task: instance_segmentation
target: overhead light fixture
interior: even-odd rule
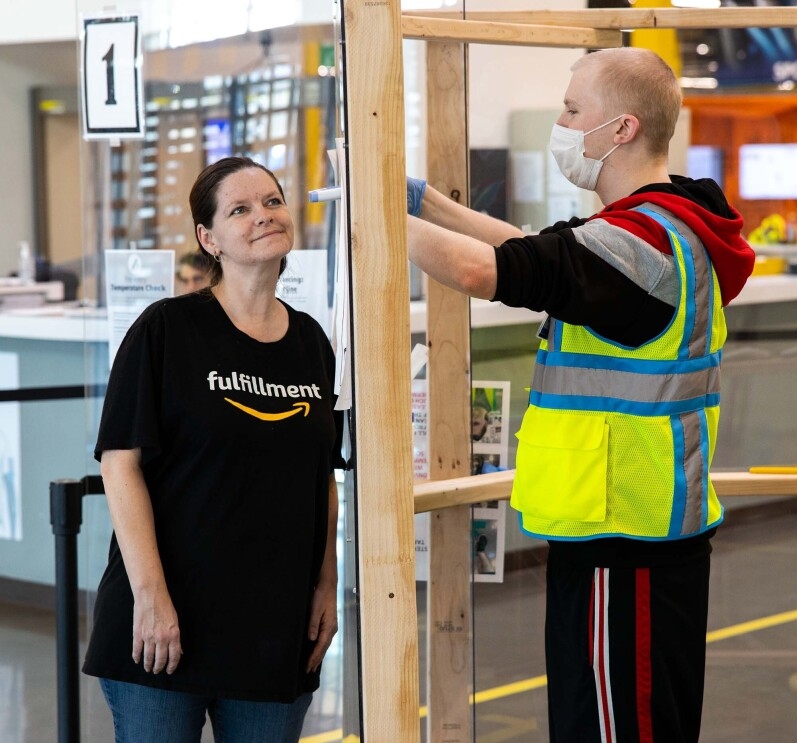
[[[682,88],[703,89],[716,89],[718,86],[718,82],[716,78],[708,77],[681,77],[678,82]]]
[[[671,4],[675,7],[686,8],[695,8],[712,9],[721,7],[721,0],[671,0]]]

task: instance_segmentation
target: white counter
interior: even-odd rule
[[[773,275],[754,276],[749,279],[739,296],[732,301],[730,306],[750,304],[763,304],[777,302],[787,302],[797,300],[797,274],[777,274]]]
[[[108,337],[106,310],[53,304],[41,307],[0,312],[0,337],[77,342],[95,342],[106,341]],[[737,298],[732,302],[732,306],[797,301],[797,273],[752,277]],[[545,314],[521,308],[514,308],[484,300],[471,299],[471,325],[475,328],[501,326],[540,322]],[[410,302],[410,327],[412,333],[423,333],[426,329],[426,303],[422,301]]]
[[[47,302],[61,302],[64,298],[64,284],[60,281],[37,282],[24,280],[14,277],[0,277],[0,311],[9,311],[19,308],[29,308],[42,306]]]
[[[10,338],[40,340],[83,342],[107,341],[108,336],[106,310],[101,310],[54,304],[29,309],[0,312],[0,338]]]
[[[780,274],[756,276],[750,278],[741,292],[732,302],[731,306],[797,301],[797,274]],[[475,328],[540,322],[546,314],[519,308],[512,308],[485,300],[471,299],[471,326]],[[411,332],[416,333],[425,332],[426,312],[425,302],[411,302]]]

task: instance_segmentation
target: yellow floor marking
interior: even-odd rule
[[[725,628],[713,631],[707,633],[707,642],[709,643],[752,632],[772,627],[794,621],[797,621],[797,609],[742,623]]]
[[[741,623],[707,633],[707,644],[737,636],[792,622],[797,621],[797,609]],[[478,692],[470,696],[470,704],[477,704],[541,688],[547,685],[547,675],[541,675],[536,677],[496,687]],[[300,743],[341,743],[342,737],[342,729],[301,738]],[[359,738],[355,736],[348,736],[343,743],[359,743]],[[427,706],[422,706],[419,710],[419,717],[424,718],[427,713]]]

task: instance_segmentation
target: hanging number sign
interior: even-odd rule
[[[83,29],[82,64],[84,116],[84,137],[88,139],[106,138],[111,139],[143,137],[143,121],[140,40],[138,15],[120,17],[84,18]]]

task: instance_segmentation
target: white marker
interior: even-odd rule
[[[312,190],[308,192],[309,202],[322,202],[338,200],[341,196],[341,187],[330,187],[332,188],[327,188]]]

